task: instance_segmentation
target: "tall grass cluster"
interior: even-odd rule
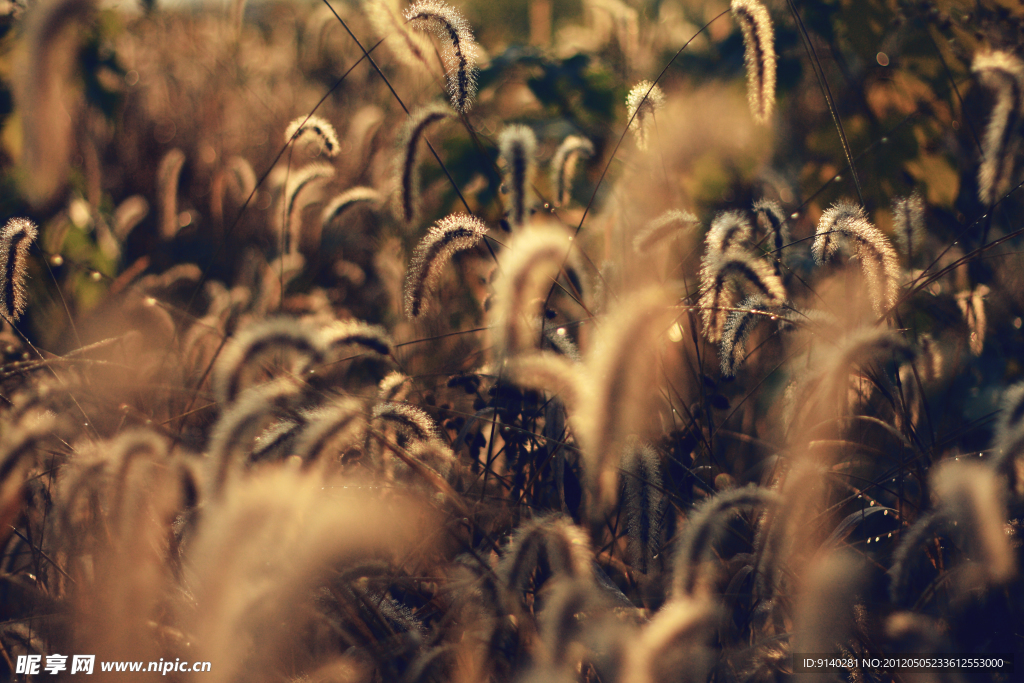
[[[10,2],[0,24],[0,679],[52,679],[15,672],[18,657],[93,654],[100,661],[210,661],[210,673],[168,673],[166,680],[371,683],[573,681],[758,683],[791,679],[795,653],[862,656],[1024,653],[1021,520],[1024,512],[1024,304],[1021,143],[1024,130],[1024,10],[1004,0],[613,0],[489,2],[326,0],[195,9],[113,8],[88,0]],[[906,681],[905,671],[857,665],[807,676],[807,680]],[[1010,681],[1014,673],[971,669],[915,674],[929,681]]]

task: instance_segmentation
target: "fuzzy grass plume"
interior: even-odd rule
[[[626,98],[627,116],[635,137],[637,148],[645,152],[649,147],[651,135],[655,125],[655,113],[664,106],[666,99],[664,92],[659,85],[647,80],[638,83],[631,89]]]
[[[775,102],[776,70],[776,56],[774,46],[774,31],[767,9],[757,0],[732,0],[731,7],[732,15],[742,29],[745,49],[744,58],[747,72],[748,96],[751,112],[755,120],[761,124],[766,124],[771,117]]]
[[[37,237],[38,231],[34,223],[26,218],[10,218],[0,231],[0,264],[2,280],[0,284],[0,308],[8,321],[17,321],[27,308],[27,297],[25,283],[28,267],[27,263],[29,247]]]
[[[915,253],[920,253],[925,232],[924,220],[925,214],[925,207],[923,197],[916,191],[908,196],[896,198],[893,203],[893,215],[894,231],[897,243],[903,253],[911,260]]]
[[[315,162],[306,165],[290,174],[284,189],[283,197],[284,207],[283,212],[285,240],[283,253],[296,253],[299,247],[302,225],[301,213],[310,200],[317,198],[315,191],[335,174],[335,168],[329,163]]]
[[[685,229],[696,227],[699,223],[697,217],[685,210],[672,209],[662,214],[648,223],[634,236],[632,244],[635,252],[639,254],[651,253],[664,242],[680,233]]]
[[[852,254],[860,260],[865,274],[875,311],[880,315],[885,313],[896,303],[900,271],[896,253],[886,236],[869,222],[862,208],[848,201],[840,201],[824,212],[819,220],[815,240],[812,246],[812,252],[818,264],[827,262],[842,247],[852,244]]]
[[[76,68],[76,59],[83,32],[97,6],[90,0],[44,0],[32,5],[24,21],[26,51],[17,68],[13,69],[15,98],[22,110],[21,123],[24,145],[23,167],[27,173],[26,193],[33,205],[45,205],[65,186],[70,168],[74,122],[79,103],[70,101],[72,78]]]
[[[399,181],[399,199],[398,215],[407,224],[414,223],[419,213],[420,182],[417,168],[418,164],[420,142],[429,127],[451,116],[451,110],[442,105],[429,105],[413,112],[402,128],[398,143],[400,164],[398,173]]]
[[[618,490],[618,466],[628,435],[645,433],[652,418],[655,393],[650,389],[657,384],[657,356],[673,312],[669,305],[667,293],[659,287],[639,291],[623,298],[607,316],[586,362],[588,370],[580,397],[580,408],[575,421],[577,437],[583,452],[585,475],[592,498],[589,513],[594,520],[616,502]]]
[[[323,362],[324,352],[321,337],[312,329],[302,325],[296,325],[294,321],[286,318],[264,320],[246,328],[227,343],[212,371],[211,380],[212,389],[218,403],[224,406],[234,401],[243,387],[244,378],[252,372],[255,359],[270,351],[290,349],[304,356],[306,364]]]
[[[751,295],[763,297],[765,306],[777,307],[782,305],[786,297],[785,288],[781,280],[763,260],[754,258],[738,249],[732,249],[716,257],[706,258],[702,271],[702,293],[699,304],[703,318],[705,335],[713,343],[720,342],[729,310],[734,307],[738,299],[734,292],[736,286]]]
[[[690,515],[675,551],[673,563],[673,595],[678,598],[695,597],[701,577],[700,569],[711,549],[712,544],[724,529],[725,523],[737,509],[758,506],[775,507],[781,502],[779,495],[772,491],[751,485],[720,493],[710,498]]]
[[[1011,176],[1020,144],[1020,134],[1019,130],[1024,112],[1024,64],[1017,56],[1005,51],[996,50],[982,52],[976,55],[971,68],[982,83],[993,93],[994,101],[982,142],[982,159],[978,171],[978,198],[984,205],[992,205],[1000,195],[1007,191],[1012,180]]]
[[[550,165],[550,183],[554,196],[554,202],[557,207],[570,203],[572,186],[578,162],[581,158],[590,158],[594,153],[594,145],[589,139],[573,135],[566,137],[556,150]]]
[[[406,277],[404,291],[405,313],[410,318],[418,318],[430,308],[430,298],[444,268],[456,252],[473,248],[483,239],[487,231],[485,224],[478,218],[466,214],[458,213],[446,217],[430,228],[427,234],[417,246],[411,258]]]
[[[321,223],[324,228],[335,224],[348,209],[356,204],[363,203],[374,205],[380,204],[382,200],[381,194],[373,188],[362,186],[356,186],[336,195],[326,205],[321,215]]]
[[[366,0],[363,4],[364,11],[379,38],[386,39],[386,43],[397,59],[407,66],[425,69],[429,72],[431,68],[430,56],[434,53],[429,39],[420,32],[411,30],[402,15],[397,0]]]
[[[788,223],[781,206],[773,200],[763,199],[756,202],[752,207],[757,219],[758,226],[764,231],[768,238],[768,246],[772,253],[771,256],[774,263],[774,268],[777,275],[782,276],[781,266],[783,262],[784,250],[790,239]]]
[[[340,150],[340,146],[335,129],[330,123],[321,117],[314,115],[297,117],[286,128],[284,139],[287,144],[303,144],[308,146],[317,145],[317,151],[328,157],[336,157]]]
[[[504,187],[511,199],[507,218],[512,229],[519,229],[528,221],[531,209],[534,179],[536,168],[536,136],[530,127],[520,125],[505,127],[499,138],[500,155],[505,167],[504,174]]]
[[[186,158],[184,152],[177,147],[168,151],[162,159],[157,171],[157,178],[158,194],[160,202],[160,230],[163,240],[171,240],[180,229],[177,199],[178,195],[180,174]]]
[[[666,503],[661,472],[660,456],[649,444],[637,439],[631,439],[627,441],[622,463],[624,486],[624,502],[626,517],[626,527],[629,538],[627,548],[632,566],[643,575],[653,573],[656,568],[655,561],[661,549],[663,521]]]
[[[496,356],[500,358],[537,347],[540,341],[540,321],[542,313],[540,304],[555,278],[570,248],[569,236],[564,230],[549,223],[531,225],[517,233],[499,259],[499,275],[494,284],[495,294],[491,314],[495,326],[493,334]]]
[[[467,113],[472,105],[472,100],[476,93],[478,48],[469,24],[458,10],[441,0],[420,0],[409,7],[404,14],[407,20],[415,29],[435,33],[442,46],[442,55],[446,70],[447,87],[453,109],[461,113]]]
[[[734,377],[737,369],[745,360],[746,344],[751,334],[765,318],[774,317],[769,314],[771,309],[766,298],[762,296],[756,295],[745,299],[738,304],[738,310],[730,312],[724,327],[721,338],[720,360],[723,377]]]

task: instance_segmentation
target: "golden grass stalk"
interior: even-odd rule
[[[627,548],[632,568],[642,574],[652,574],[657,568],[655,561],[661,549],[662,539],[662,528],[666,502],[662,484],[660,456],[650,444],[634,438],[627,440],[622,462],[624,486],[624,508],[628,541]]]
[[[242,388],[245,376],[251,370],[256,358],[270,351],[289,349],[303,356],[305,365],[323,362],[324,352],[322,339],[314,330],[287,318],[264,320],[246,327],[226,344],[212,371],[211,384],[217,402],[224,408],[235,400]]]
[[[397,59],[407,66],[422,68],[430,72],[431,66],[429,57],[433,52],[433,48],[428,38],[417,31],[411,31],[399,8],[399,4],[394,0],[366,0],[363,4],[364,11],[379,38],[385,39],[388,46]]]
[[[594,154],[594,144],[589,140],[579,136],[571,135],[566,137],[557,149],[550,164],[550,182],[554,195],[555,206],[560,206],[570,203],[572,186],[577,164],[580,158],[588,158]]]
[[[381,203],[383,198],[377,190],[369,187],[357,186],[336,195],[326,205],[321,215],[321,221],[323,228],[327,228],[338,220],[347,209],[359,203],[366,203],[377,205]]]
[[[465,113],[471,108],[476,89],[478,48],[469,24],[458,10],[441,0],[418,0],[405,11],[405,18],[417,30],[433,32],[440,41],[446,70],[447,87],[453,108],[458,112]]]
[[[639,254],[647,254],[652,252],[665,241],[676,236],[685,229],[691,229],[699,225],[698,218],[688,211],[673,209],[662,214],[645,225],[634,237],[632,244],[635,252]]]
[[[618,491],[618,468],[627,437],[632,434],[643,435],[654,412],[658,374],[658,354],[673,312],[668,295],[662,288],[649,288],[624,297],[603,321],[586,362],[587,371],[579,393],[579,408],[575,417],[576,435],[583,454],[586,483],[591,497],[589,513],[592,519],[599,519],[604,510],[615,503]]]
[[[636,84],[627,95],[626,102],[628,119],[636,141],[637,148],[642,151],[646,151],[649,147],[651,134],[654,127],[656,112],[664,106],[666,99],[664,92],[657,84],[645,80]]]
[[[915,252],[920,253],[925,231],[924,221],[925,213],[925,207],[923,197],[916,191],[908,196],[896,198],[893,203],[893,215],[894,231],[897,243],[901,250],[911,258]]]
[[[774,46],[774,31],[767,9],[757,0],[732,0],[731,5],[732,15],[740,26],[743,33],[745,50],[744,57],[747,72],[748,98],[752,115],[759,124],[766,124],[771,117],[775,102],[776,70],[776,56]]]
[[[754,258],[738,249],[732,249],[716,257],[706,258],[702,270],[702,295],[699,302],[702,314],[705,334],[711,342],[717,343],[721,340],[729,308],[733,308],[738,298],[733,291],[738,287],[764,299],[764,305],[771,307],[782,306],[786,297],[785,288],[781,280],[763,260]]]
[[[296,253],[299,247],[302,225],[301,215],[302,210],[312,199],[305,196],[304,190],[316,188],[335,175],[335,169],[330,163],[316,162],[306,165],[289,175],[283,194],[284,209],[283,213],[285,242],[284,247],[284,253]]]
[[[404,125],[398,139],[400,165],[398,170],[399,186],[399,217],[407,224],[414,223],[419,213],[420,182],[417,168],[418,164],[420,142],[429,127],[451,116],[451,111],[443,105],[436,104],[421,108],[412,113]]]
[[[509,224],[514,229],[522,228],[529,219],[532,206],[533,185],[536,168],[536,136],[528,126],[514,125],[505,128],[499,136],[500,155],[505,165],[503,177],[505,189],[510,197],[510,207],[508,213]]]
[[[286,144],[303,144],[310,146],[314,144],[318,145],[318,152],[328,157],[334,157],[340,152],[340,146],[335,129],[328,121],[316,115],[296,117],[286,128],[284,139]]]
[[[27,308],[27,297],[25,283],[28,271],[27,261],[30,244],[38,237],[38,230],[33,222],[24,218],[10,218],[0,231],[0,278],[0,308],[8,321],[17,321]]]
[[[540,322],[543,299],[557,276],[570,247],[569,235],[562,229],[550,223],[534,223],[516,234],[500,257],[499,275],[494,284],[494,301],[490,312],[494,327],[493,336],[496,358],[505,358],[512,354],[536,348],[540,341]]]
[[[414,251],[408,268],[404,290],[405,311],[407,316],[414,319],[424,314],[430,307],[430,298],[445,267],[451,260],[455,253],[476,247],[486,235],[487,227],[481,220],[468,214],[457,213],[444,218],[429,229],[427,234],[419,243]]]
[[[894,305],[897,297],[900,271],[896,253],[886,236],[869,222],[862,208],[848,201],[839,201],[823,213],[819,221],[812,252],[818,264],[827,262],[842,246],[853,244],[853,255],[860,259],[876,313],[881,315]]]
[[[33,205],[40,206],[50,202],[65,185],[70,168],[75,108],[70,106],[71,79],[78,66],[78,48],[82,29],[95,11],[95,3],[90,0],[45,0],[30,6],[24,21],[25,51],[17,68],[12,69],[14,92],[19,109],[24,145],[22,165],[27,173],[26,196]]]
[[[982,159],[978,171],[978,197],[982,204],[992,205],[1000,195],[1008,190],[1015,161],[1020,144],[1019,128],[1024,107],[1024,63],[1014,54],[1000,50],[987,50],[976,55],[972,65],[972,70],[983,84],[993,93],[994,101],[982,142]]]

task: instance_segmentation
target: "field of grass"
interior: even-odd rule
[[[0,681],[79,680],[70,656],[96,655],[95,680],[328,683],[915,681],[941,683],[1021,680],[1022,674],[972,661],[1006,658],[1024,668],[1024,258],[1024,6],[1015,0],[416,0],[309,0],[214,7],[110,7],[90,0],[12,0],[0,13]],[[895,656],[968,660],[958,668],[911,671]],[[834,659],[832,668],[799,673],[805,654]],[[143,672],[104,671],[107,662],[143,662]],[[210,662],[195,673],[176,663]]]

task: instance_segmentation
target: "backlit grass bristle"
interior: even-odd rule
[[[211,373],[211,386],[216,400],[223,407],[234,401],[241,389],[246,374],[257,357],[274,350],[290,350],[301,355],[306,364],[317,364],[323,361],[324,353],[322,341],[316,331],[289,318],[266,319],[247,327],[231,339],[224,347]]]
[[[356,320],[334,322],[320,330],[322,349],[329,362],[343,358],[345,353],[370,353],[386,357],[391,355],[393,343],[387,332],[383,327]]]
[[[535,348],[540,344],[541,332],[540,323],[542,302],[558,274],[571,246],[567,232],[552,224],[531,225],[515,234],[499,258],[499,273],[494,285],[495,293],[490,315],[494,323],[493,337],[496,357],[502,357]]]
[[[931,510],[920,515],[901,535],[898,546],[893,553],[891,566],[888,572],[889,578],[889,597],[891,602],[898,606],[904,604],[906,589],[910,571],[922,544],[949,523],[948,510],[940,508]]]
[[[315,115],[297,117],[286,128],[284,139],[287,144],[295,143],[297,145],[304,144],[309,146],[318,145],[318,152],[328,157],[335,157],[340,152],[340,144],[334,127],[323,118]]]
[[[409,453],[415,460],[435,473],[443,479],[449,478],[458,464],[458,459],[449,447],[437,439],[427,441],[420,441],[410,446]]]
[[[378,386],[377,403],[404,401],[410,388],[411,378],[401,372],[393,371],[387,375],[379,382]]]
[[[175,236],[180,228],[177,199],[179,187],[179,177],[186,158],[184,152],[176,147],[166,153],[162,159],[157,170],[157,189],[160,205],[160,234],[164,240],[170,240]]]
[[[898,295],[900,271],[896,253],[887,237],[869,222],[862,208],[848,201],[839,201],[823,213],[819,221],[812,249],[815,260],[819,263],[827,262],[842,246],[853,243],[853,253],[861,262],[876,313],[880,315],[887,312],[895,303]]]
[[[633,131],[637,147],[640,151],[646,151],[650,145],[652,133],[654,129],[656,112],[664,107],[666,100],[664,92],[659,85],[646,80],[638,83],[631,89],[626,98],[627,116],[630,127]]]
[[[771,117],[775,102],[776,74],[776,55],[774,45],[774,31],[767,9],[757,0],[732,0],[731,7],[732,15],[742,29],[745,49],[744,56],[747,73],[748,98],[752,115],[757,123],[766,124]]]
[[[504,186],[509,196],[508,220],[512,228],[517,229],[522,227],[529,219],[532,206],[533,185],[536,167],[536,136],[528,126],[514,125],[505,128],[499,137],[500,156],[505,166],[504,175]]]
[[[713,495],[691,513],[680,536],[674,553],[672,593],[675,598],[682,598],[695,595],[701,578],[700,571],[705,560],[710,553],[712,545],[725,529],[726,524],[734,513],[740,509],[752,507],[775,507],[782,501],[778,493],[752,485],[740,488],[735,488]]]
[[[373,421],[385,423],[413,440],[431,441],[439,439],[439,432],[433,419],[423,410],[413,405],[405,403],[390,402],[377,404],[374,408],[372,414]]]
[[[442,54],[446,68],[447,88],[453,108],[458,112],[467,113],[471,107],[477,84],[477,59],[478,49],[470,25],[458,10],[441,0],[418,0],[406,10],[405,17],[412,26],[418,30],[434,32],[442,46]]]
[[[924,218],[925,214],[924,200],[920,193],[916,191],[905,197],[898,197],[893,203],[893,220],[895,237],[900,250],[910,258],[916,253],[920,253],[925,232]]]
[[[211,432],[207,451],[216,468],[213,485],[215,491],[220,492],[226,483],[232,469],[240,465],[251,450],[251,440],[256,437],[264,423],[273,415],[284,417],[299,395],[297,383],[285,379],[279,379],[272,382],[247,389],[220,415]]]
[[[751,295],[764,297],[764,305],[771,307],[781,306],[786,298],[785,288],[781,280],[765,262],[734,248],[718,257],[706,261],[702,269],[702,295],[699,302],[703,318],[704,332],[710,342],[717,343],[721,340],[729,309],[734,307],[738,299],[734,292],[735,286]]]
[[[307,422],[301,429],[296,437],[293,453],[307,464],[317,461],[325,452],[326,448],[331,444],[353,445],[362,442],[366,425],[363,406],[359,400],[351,398],[340,398],[318,409],[307,417]]]
[[[456,252],[471,249],[480,243],[486,235],[487,228],[483,221],[471,215],[456,213],[443,219],[429,229],[427,234],[419,243],[414,251],[408,268],[404,289],[405,314],[410,318],[418,318],[431,308],[430,299],[444,269]]]
[[[981,145],[982,157],[978,172],[978,197],[982,204],[991,205],[1009,189],[1020,141],[1019,129],[1024,111],[1024,63],[1014,54],[1000,50],[982,51],[974,57],[972,70],[984,86],[992,92],[994,100]]]
[[[420,182],[418,168],[420,142],[429,127],[452,116],[450,108],[435,103],[414,111],[404,125],[398,139],[400,165],[398,174],[399,178],[399,216],[407,224],[413,224],[419,213]]]
[[[753,210],[757,218],[758,227],[768,236],[768,245],[776,274],[781,276],[781,266],[783,262],[784,250],[790,239],[788,222],[782,208],[777,202],[767,199],[763,199],[754,203]]]
[[[530,587],[531,579],[539,564],[543,563],[551,574],[567,578],[588,580],[593,574],[589,543],[584,532],[569,519],[556,515],[546,515],[523,524],[516,530],[501,557],[497,571],[504,589],[514,596],[519,596]]]
[[[571,135],[566,137],[557,149],[552,159],[550,167],[550,183],[554,196],[554,202],[557,207],[570,203],[572,186],[578,162],[582,158],[586,159],[594,154],[594,145],[589,139],[578,136]]]
[[[769,316],[770,307],[767,301],[763,296],[756,295],[745,299],[738,304],[738,310],[730,312],[724,327],[721,339],[720,359],[722,375],[726,377],[734,377],[737,369],[745,359],[747,340],[755,328]]]
[[[894,359],[900,361],[914,359],[914,348],[902,335],[890,330],[873,326],[866,326],[852,331],[839,340],[833,351],[824,358],[824,371],[837,386],[846,386],[851,369],[855,367],[867,368],[873,362],[883,362]]]
[[[649,222],[634,236],[632,244],[635,252],[639,254],[648,254],[658,248],[666,241],[681,234],[684,230],[691,229],[699,225],[699,219],[688,211],[673,209],[662,214]]]
[[[335,169],[331,164],[323,162],[314,162],[290,173],[283,193],[284,209],[283,216],[285,223],[283,227],[285,239],[283,253],[297,252],[300,240],[302,224],[301,213],[311,200],[306,191],[313,191],[335,175]]]
[[[734,248],[743,248],[753,237],[752,227],[746,215],[740,211],[728,211],[717,214],[712,222],[705,239],[705,260],[710,259],[722,254]]]
[[[364,0],[363,5],[364,11],[379,38],[383,39],[397,59],[407,66],[431,70],[430,58],[434,51],[429,38],[417,31],[410,30],[408,24],[402,15],[397,0]]]
[[[8,321],[18,321],[27,306],[27,296],[25,282],[28,272],[28,253],[31,243],[38,237],[38,230],[33,222],[24,218],[10,218],[0,231],[0,266],[2,266],[2,289],[0,289],[0,307]]]
[[[557,680],[554,676],[561,671],[570,671],[579,665],[579,646],[574,647],[584,632],[585,622],[577,616],[596,604],[596,593],[591,585],[566,579],[559,579],[551,582],[551,587],[545,587],[545,599],[542,610],[538,616],[538,631],[544,646],[542,652],[538,655],[539,667],[528,677],[534,681]]]
[[[358,186],[349,189],[337,195],[327,203],[321,215],[321,223],[324,228],[333,225],[344,214],[346,210],[358,203],[364,203],[378,205],[384,200],[378,191],[370,187]]]
[[[651,445],[638,439],[627,439],[622,466],[625,493],[624,504],[628,537],[627,549],[632,567],[641,574],[652,574],[656,568],[655,561],[661,550],[663,524],[666,504],[661,473],[660,457]]]

